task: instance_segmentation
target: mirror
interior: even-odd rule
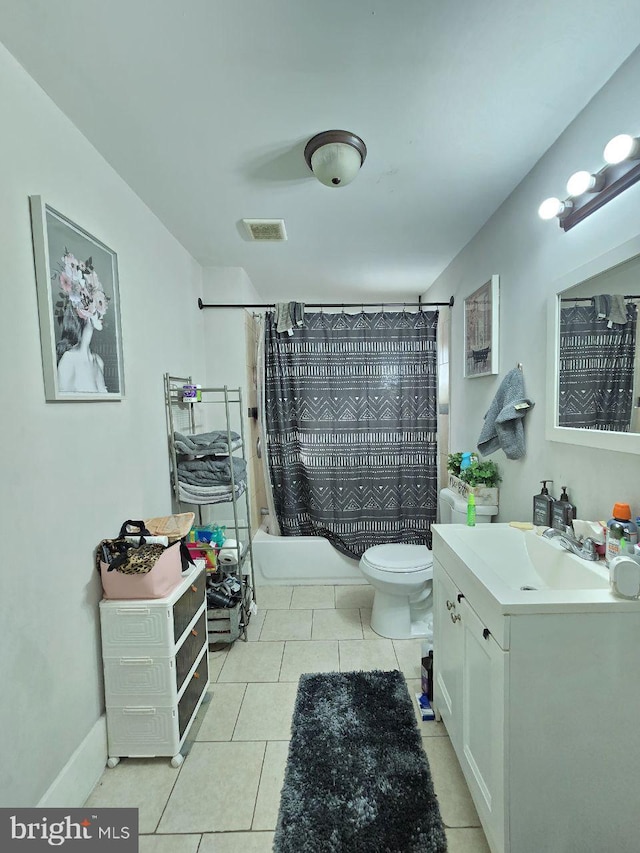
[[[640,346],[638,316],[640,301],[640,237],[635,239],[564,277],[557,285],[550,309],[548,334],[549,338],[547,436],[550,440],[640,454]]]

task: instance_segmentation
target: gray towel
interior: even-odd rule
[[[520,369],[514,368],[505,376],[489,409],[485,416],[485,421],[478,442],[478,449],[482,455],[489,455],[502,447],[508,459],[518,459],[525,455],[525,441],[523,421],[525,415],[535,404],[525,397],[523,373]]]
[[[197,486],[210,486],[221,485],[228,486],[231,482],[231,470],[233,465],[233,477],[235,483],[246,478],[246,462],[240,458],[228,457],[224,460],[206,456],[189,461],[179,461],[177,465],[178,478],[182,483]]]
[[[219,431],[197,434],[182,434],[176,431],[174,435],[174,444],[176,452],[189,455],[229,455],[228,437],[226,431]],[[231,450],[237,449],[242,443],[239,435],[232,431],[230,435],[232,444]]]
[[[616,323],[622,325],[626,324],[627,320],[627,311],[624,296],[619,294],[611,294],[611,304],[608,316],[608,325],[610,329],[612,323]]]
[[[280,303],[276,303],[275,308],[276,331],[279,333],[287,333],[292,334],[293,322],[290,311],[290,302],[282,302]]]
[[[289,302],[289,310],[292,322],[295,326],[301,327],[304,322],[304,318],[305,304],[300,302]]]

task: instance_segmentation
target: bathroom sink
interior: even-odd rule
[[[608,570],[604,563],[599,561],[590,562],[567,551],[556,541],[544,539],[533,530],[523,531],[505,524],[487,524],[474,527],[459,525],[438,525],[434,528],[439,536],[489,593],[501,603],[568,602],[592,598],[592,592],[603,599],[610,599]]]

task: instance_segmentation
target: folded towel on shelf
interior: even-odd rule
[[[211,504],[225,502],[240,498],[246,489],[246,481],[237,482],[234,490],[229,486],[220,486],[202,487],[184,483],[179,481],[178,484],[178,499],[183,502],[189,504]]]
[[[523,373],[519,368],[514,368],[505,376],[485,417],[484,425],[478,440],[478,449],[482,455],[489,455],[502,447],[508,459],[518,459],[525,455],[525,441],[523,421],[525,415],[535,404],[525,396]]]
[[[239,435],[235,432],[230,432],[231,442],[231,448],[229,448],[227,431],[216,431],[198,434],[182,434],[176,431],[174,435],[174,444],[176,452],[189,455],[228,455],[230,451],[236,449],[241,446],[242,442]]]
[[[179,461],[177,465],[178,480],[184,483],[196,486],[230,485],[231,481],[231,473],[233,469],[233,478],[236,483],[246,478],[246,463],[244,459],[231,457],[220,459],[206,456],[187,461]]]

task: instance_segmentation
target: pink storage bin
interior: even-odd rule
[[[120,599],[156,599],[166,597],[182,580],[182,565],[180,547],[180,542],[177,542],[166,548],[149,572],[145,574],[125,574],[115,569],[109,572],[107,563],[100,561],[100,570],[103,589],[105,599],[115,600]]]

